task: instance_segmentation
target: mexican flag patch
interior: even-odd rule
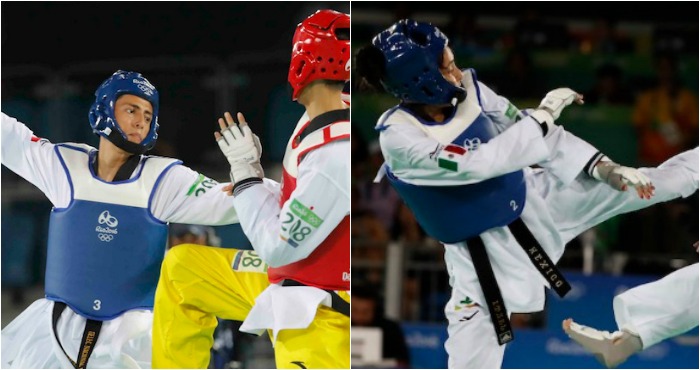
[[[450,144],[442,149],[438,156],[438,163],[439,167],[447,170],[457,172],[459,169],[458,163],[461,157],[465,155],[466,149],[459,146]]]

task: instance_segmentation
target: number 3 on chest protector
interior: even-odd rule
[[[93,308],[94,310],[99,311],[101,307],[101,300],[96,299],[93,303],[94,303]]]

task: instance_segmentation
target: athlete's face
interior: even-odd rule
[[[126,94],[119,97],[115,103],[114,114],[117,123],[130,142],[139,144],[148,134],[153,116],[152,104],[148,101],[135,95]]]
[[[449,47],[445,47],[443,54],[442,63],[440,67],[440,71],[445,79],[452,83],[456,86],[461,86],[461,82],[463,75],[460,69],[456,65],[454,59],[454,55],[452,51]]]

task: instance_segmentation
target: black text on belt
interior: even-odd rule
[[[518,243],[525,251],[533,264],[544,278],[547,280],[551,287],[560,297],[564,297],[571,289],[570,285],[536,240],[534,236],[524,223],[520,217],[507,226]]]
[[[499,287],[489,261],[484,244],[480,237],[476,236],[467,240],[467,244],[480,285],[485,297],[487,306],[490,314],[492,323],[500,346],[513,340],[513,334],[508,315]]]

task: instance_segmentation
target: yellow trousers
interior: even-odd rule
[[[152,362],[153,368],[207,368],[210,360],[210,350],[213,344],[213,334],[217,324],[217,317],[232,320],[243,321],[254,304],[256,298],[269,284],[266,265],[253,251],[217,248],[184,243],[173,248],[165,256],[155,297],[153,332],[153,347]],[[319,306],[315,319],[307,329],[289,329],[280,331],[274,344],[276,368],[350,368],[350,322],[349,318],[325,306]],[[338,292],[342,298],[349,301],[349,295],[345,292]]]

